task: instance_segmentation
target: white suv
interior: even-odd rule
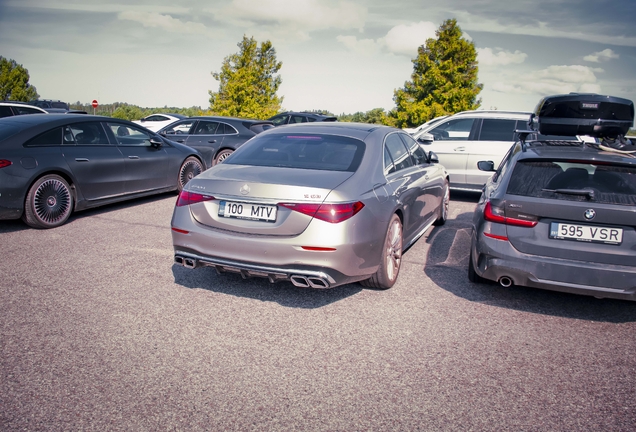
[[[457,113],[423,129],[414,136],[426,151],[432,151],[438,155],[440,162],[449,172],[451,189],[459,190],[480,191],[493,173],[480,171],[477,166],[478,161],[492,161],[496,170],[506,153],[517,140],[516,130],[527,130],[530,117],[530,112],[522,112],[477,110]],[[559,137],[553,139],[566,140],[580,140],[576,137]],[[552,138],[540,136],[544,140]]]

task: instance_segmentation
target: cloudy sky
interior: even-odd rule
[[[410,77],[417,50],[447,18],[456,18],[466,37],[474,42],[478,52],[479,82],[485,86],[480,95],[483,109],[532,110],[542,95],[573,92],[596,92],[636,100],[636,0],[202,0],[122,0],[118,3],[105,0],[0,0],[0,55],[17,61],[29,70],[31,82],[43,98],[87,103],[96,98],[102,103],[125,102],[145,107],[208,107],[208,91],[219,87],[210,72],[219,71],[224,57],[238,51],[237,44],[245,34],[259,41],[271,40],[282,63],[280,95],[284,96],[283,107],[289,110],[328,110],[337,114],[394,107],[393,94]]]

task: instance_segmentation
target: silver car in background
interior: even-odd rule
[[[433,153],[426,153],[416,141],[404,132],[390,127],[368,124],[320,122],[271,129],[250,140],[224,161],[191,180],[180,194],[171,222],[175,262],[189,268],[211,266],[222,272],[240,273],[243,277],[262,276],[272,282],[288,280],[298,287],[325,288],[360,281],[366,286],[382,289],[390,288],[398,278],[403,252],[434,224],[444,224],[448,213],[449,197],[448,175]]]

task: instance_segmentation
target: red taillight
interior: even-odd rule
[[[324,247],[306,246],[302,246],[300,247],[304,250],[313,251],[326,251],[324,252],[331,251],[336,251],[336,248]]]
[[[0,168],[3,168],[12,165],[12,162],[10,160],[0,159]]]
[[[186,191],[181,191],[178,198],[176,205],[177,207],[181,206],[185,206],[206,201],[214,200],[215,198],[213,196],[200,194]]]
[[[176,232],[182,234],[189,234],[189,231],[180,229],[178,228],[172,227],[171,229]]]
[[[484,232],[484,236],[498,240],[507,241],[509,240],[508,237],[504,236],[502,236],[490,233]]]
[[[485,204],[484,215],[485,220],[492,222],[515,226],[528,227],[533,227],[537,225],[538,221],[527,220],[507,217],[503,216],[503,209],[496,207],[492,207],[490,200]]]
[[[314,204],[292,203],[280,203],[280,205],[294,211],[299,212],[318,219],[332,223],[338,223],[347,220],[356,214],[364,207],[363,203],[358,201],[354,203],[336,204]]]

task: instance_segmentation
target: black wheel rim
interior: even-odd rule
[[[48,179],[41,184],[37,189],[34,195],[34,207],[35,213],[40,220],[47,224],[56,224],[65,219],[71,211],[71,195],[69,190],[63,182],[57,179]]]
[[[179,176],[179,180],[182,187],[186,185],[190,180],[198,175],[202,172],[202,168],[200,163],[195,160],[186,161],[181,168]]]

